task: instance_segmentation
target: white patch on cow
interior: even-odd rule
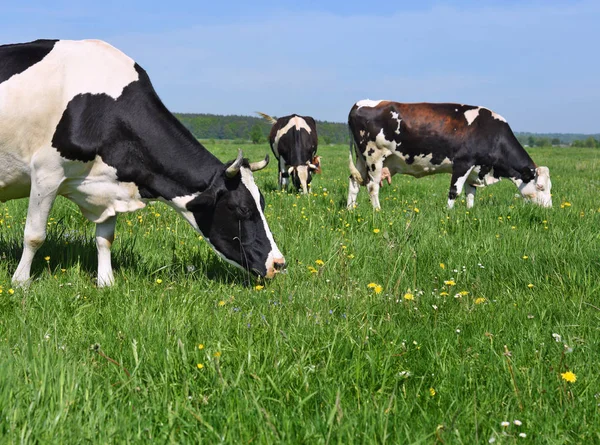
[[[174,208],[195,230],[201,233],[196,220],[192,212],[187,208],[187,204],[194,199],[200,195],[200,193],[196,193],[187,195],[175,197],[171,200],[167,200],[159,199]]]
[[[364,99],[366,100],[361,100],[356,103],[356,105],[358,108],[365,107],[375,107],[380,104],[383,100],[376,100]]]
[[[305,129],[310,135],[311,129],[307,122],[302,118],[298,116],[294,116],[289,119],[288,123],[283,127],[278,130],[274,139],[274,149],[277,154],[277,149],[278,143],[281,137],[283,137],[291,128],[295,128],[296,130]]]
[[[298,176],[298,178],[300,181],[302,189],[302,193],[304,194],[308,194],[308,184],[307,186],[308,178],[308,166],[306,165],[301,165],[296,168]]]
[[[63,164],[64,170],[64,177],[59,189],[59,194],[64,196],[76,203],[85,217],[89,220],[96,223],[102,223],[108,218],[119,213],[131,212],[142,208],[146,205],[141,197],[137,186],[130,182],[122,182],[117,179],[117,172],[115,168],[104,163],[100,156],[96,156],[95,160],[89,163],[83,163],[76,161],[72,161]]]
[[[241,180],[253,197],[257,207],[257,209],[263,222],[264,229],[271,246],[271,250],[268,255],[265,265],[267,272],[274,267],[274,260],[283,258],[282,254],[279,250],[275,242],[261,207],[260,202],[260,193],[256,185],[251,171],[245,167],[240,167]]]
[[[492,117],[497,120],[499,120],[506,123],[507,122],[505,118],[502,116],[490,110],[491,112]]]
[[[359,133],[360,136],[363,137],[364,137],[365,134],[365,130],[360,130]]]
[[[480,107],[477,107],[477,108],[465,111],[464,115],[468,123],[468,125],[471,125],[474,120],[478,117],[480,109]]]
[[[409,156],[397,151],[395,151],[393,156],[389,156],[385,161],[384,166],[389,168],[391,174],[397,174],[397,173],[410,175],[418,178],[439,173],[450,173],[452,170],[452,163],[447,157],[439,164],[432,163],[433,154],[431,154],[415,156],[412,163],[407,163]]]
[[[399,135],[400,133],[400,128],[402,119],[399,118],[399,114],[397,112],[391,111],[392,118],[396,120],[398,124],[397,128],[395,131],[395,133]]]

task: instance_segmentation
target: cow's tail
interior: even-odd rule
[[[272,124],[274,124],[278,121],[272,117],[271,116],[261,112],[256,111],[255,113],[262,117],[263,119]]]
[[[349,167],[351,175],[359,184],[363,185],[363,179],[361,174],[354,164],[353,157],[353,153],[355,144],[353,135],[351,130],[349,130],[350,139],[349,146]]]

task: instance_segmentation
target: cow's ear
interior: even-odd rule
[[[217,197],[213,190],[208,190],[201,193],[187,204],[186,207],[189,211],[194,212],[200,212],[209,209],[213,208],[215,206]]]

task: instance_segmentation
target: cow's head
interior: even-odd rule
[[[270,279],[285,268],[285,261],[274,240],[264,215],[264,198],[255,183],[252,172],[264,168],[268,163],[268,156],[262,162],[250,163],[244,159],[240,150],[237,159],[231,164],[224,166],[221,176],[215,179],[211,186],[186,204],[187,210],[191,212],[199,229],[217,253],[230,263]]]
[[[539,205],[546,207],[552,207],[551,182],[549,168],[545,166],[537,167],[533,173],[534,178],[530,181],[517,184],[522,196]]]
[[[302,189],[303,194],[308,194],[308,186],[312,179],[312,173],[321,173],[320,162],[321,156],[315,156],[311,161],[307,161],[305,165],[292,166],[288,168],[288,174],[291,176],[293,184],[296,189]]]

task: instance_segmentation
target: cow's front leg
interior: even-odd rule
[[[37,179],[38,175],[35,170],[32,173],[32,181],[26,222],[24,234],[23,252],[17,268],[12,278],[12,282],[16,285],[21,286],[26,286],[30,279],[31,267],[35,254],[44,242],[46,238],[46,230],[49,214],[58,191],[58,184],[45,184]],[[52,179],[52,175],[47,175],[48,178]]]
[[[474,167],[475,166],[468,166],[459,164],[455,164],[452,175],[450,188],[448,196],[448,208],[451,209],[454,207],[455,201],[457,196],[461,193],[467,179]]]
[[[279,159],[279,190],[285,189],[287,192],[289,175],[286,168],[285,162],[281,156]]]
[[[116,215],[109,218],[104,222],[96,224],[96,242],[98,253],[98,268],[97,283],[98,287],[103,287],[112,285],[114,283],[114,279],[111,261],[111,247],[114,240],[115,227],[117,218]]]
[[[466,202],[466,207],[469,209],[473,207],[476,193],[476,187],[471,184],[467,183],[465,184]]]

